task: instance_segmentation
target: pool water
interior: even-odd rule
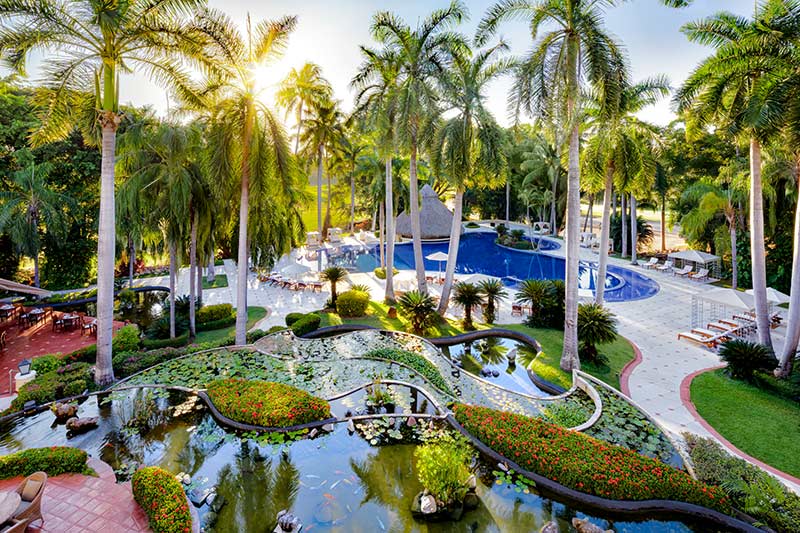
[[[140,390],[117,396],[108,406],[99,406],[95,396],[82,403],[79,416],[100,416],[99,429],[69,440],[63,426],[52,425],[53,415],[49,412],[15,420],[0,427],[0,453],[8,453],[29,447],[64,444],[81,448],[121,470],[130,464],[158,465],[174,473],[185,472],[191,476],[190,490],[216,489],[216,512],[208,503],[197,509],[207,532],[268,532],[275,528],[277,512],[286,508],[298,516],[308,532],[372,532],[395,531],[418,532],[536,532],[548,521],[555,520],[564,532],[573,516],[587,518],[580,510],[533,492],[518,492],[515,486],[494,483],[493,464],[479,463],[477,491],[482,504],[475,510],[466,512],[459,522],[430,524],[416,522],[409,511],[412,499],[420,490],[413,453],[418,445],[412,442],[373,446],[356,432],[351,435],[344,424],[338,424],[334,432],[312,439],[279,445],[243,438],[218,426],[202,404],[190,405],[184,393],[174,393],[154,399]],[[714,530],[675,521],[650,520],[642,522],[604,518],[592,514],[588,518],[599,526],[629,533],[684,533]],[[130,419],[137,418],[141,430],[131,431]]]
[[[542,252],[521,251],[495,245],[496,234],[487,232],[470,232],[461,236],[455,273],[464,274],[483,274],[501,278],[505,285],[512,287],[527,279],[565,279],[565,258]],[[605,283],[605,300],[612,302],[629,301],[651,297],[659,291],[659,285],[650,278],[632,270],[609,265]],[[597,264],[581,261],[579,269],[579,288],[587,297],[594,293],[597,275]],[[413,244],[409,241],[395,245],[395,269],[414,269]],[[358,255],[352,265],[358,271],[369,272],[379,265],[379,249],[376,245],[366,254]],[[423,257],[438,252],[448,253],[449,242],[425,242],[423,246]],[[425,259],[425,268],[429,271],[444,271],[446,264]],[[542,238],[544,243],[541,249],[552,249],[553,240]]]

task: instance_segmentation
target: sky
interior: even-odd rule
[[[421,20],[433,9],[447,6],[448,0],[209,0],[210,6],[224,11],[237,23],[244,25],[248,12],[254,22],[266,18],[274,19],[286,15],[298,15],[298,27],[292,35],[287,53],[266,73],[267,83],[275,85],[294,67],[299,68],[306,62],[314,62],[321,66],[325,77],[332,83],[335,95],[346,111],[352,108],[353,96],[349,83],[361,61],[359,44],[372,44],[369,28],[372,16],[376,11],[391,10],[412,25]],[[666,74],[673,87],[678,87],[696,65],[711,52],[708,48],[688,42],[679,29],[686,22],[702,18],[724,9],[742,15],[751,15],[754,0],[695,0],[693,7],[681,9],[666,8],[656,0],[633,0],[606,11],[606,27],[622,42],[629,56],[634,81],[658,74]],[[125,77],[120,90],[121,102],[154,107],[162,115],[169,113],[168,96],[162,88],[148,82],[140,75]],[[532,45],[531,37],[524,23],[504,23],[498,32],[510,46],[510,55],[522,54]],[[509,124],[506,99],[510,82],[505,78],[494,83],[487,92],[488,105],[502,125]],[[465,0],[471,17],[460,29],[471,37],[480,19],[495,0]],[[675,118],[667,99],[641,112],[641,118],[664,126]],[[32,61],[31,77],[35,79],[37,60]]]

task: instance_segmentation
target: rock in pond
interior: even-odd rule
[[[551,521],[547,523],[540,529],[540,533],[560,533],[560,529],[556,522],[552,521]]]
[[[468,492],[464,497],[463,506],[465,510],[473,510],[478,508],[480,501],[476,493],[474,492]]]
[[[286,510],[281,510],[277,516],[278,524],[272,533],[298,533],[303,527],[299,518]]]
[[[54,413],[57,423],[64,423],[71,418],[76,417],[78,409],[78,407],[76,404],[72,404],[56,402],[55,404],[51,405],[50,409]]]
[[[97,428],[99,419],[96,417],[90,417],[84,418],[72,417],[67,420],[66,425],[67,431],[74,435],[81,434]]]
[[[436,513],[437,509],[437,505],[435,499],[432,495],[426,494],[420,498],[420,512],[424,514],[432,514]]]
[[[605,530],[594,524],[585,519],[572,518],[572,524],[576,529],[578,533],[614,533],[613,530]]]

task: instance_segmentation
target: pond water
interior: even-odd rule
[[[214,502],[200,506],[199,513],[208,532],[272,532],[278,511],[289,508],[305,525],[303,531],[346,532],[537,532],[548,520],[555,520],[566,532],[572,516],[587,516],[572,507],[532,492],[517,492],[516,486],[495,483],[491,465],[480,464],[477,491],[482,503],[477,510],[467,512],[458,523],[420,524],[411,517],[410,502],[421,489],[415,467],[413,437],[398,444],[373,445],[357,432],[351,435],[342,423],[333,432],[313,439],[278,445],[266,438],[253,439],[227,432],[216,424],[205,407],[181,393],[153,395],[140,390],[126,393],[115,393],[111,405],[99,406],[95,396],[81,404],[79,415],[100,417],[99,429],[70,439],[62,426],[52,426],[53,416],[49,411],[0,426],[0,454],[29,447],[65,444],[82,448],[112,465],[123,478],[136,465],[158,465],[174,473],[187,472],[193,480],[188,490],[200,495],[206,489],[215,488]],[[714,530],[675,521],[615,521],[591,516],[591,520],[602,527],[629,533],[705,532]],[[413,427],[400,426],[405,436],[421,434],[422,421]],[[393,439],[385,435],[374,439],[382,444]]]
[[[145,330],[155,321],[161,317],[166,306],[166,300],[169,293],[161,290],[149,290],[137,292],[125,292],[126,295],[124,301],[119,298],[115,299],[114,319],[120,321],[127,321],[139,325],[141,330]],[[59,306],[57,311],[85,312],[90,316],[96,316],[96,302],[90,302],[81,304]]]

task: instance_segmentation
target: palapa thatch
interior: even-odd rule
[[[421,197],[420,217],[421,233],[421,239],[441,239],[449,237],[453,221],[453,214],[439,199],[436,193],[427,183],[420,191]],[[405,211],[396,218],[396,232],[404,237],[412,237],[411,220],[409,214]]]

